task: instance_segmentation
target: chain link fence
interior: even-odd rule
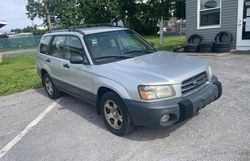
[[[186,33],[186,20],[182,20],[173,19],[169,20],[164,20],[163,23],[163,34],[164,36],[175,35],[175,36],[178,35],[185,35]],[[159,35],[160,34],[160,30],[157,34]],[[158,27],[160,26],[158,23]]]
[[[36,48],[39,44],[40,40],[42,36],[43,35],[37,35],[35,36],[31,35],[29,36],[20,37],[14,36],[7,36],[3,38],[0,37],[0,51],[7,51],[12,50],[23,49]]]

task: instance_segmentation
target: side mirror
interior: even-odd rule
[[[156,45],[152,42],[149,43],[154,47]]]
[[[70,58],[70,63],[73,64],[83,64],[84,62],[83,58],[81,57],[83,56],[73,56],[71,57]]]

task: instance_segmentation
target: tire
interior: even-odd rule
[[[231,33],[224,31],[220,32],[215,36],[215,42],[219,42],[232,43],[233,39],[233,37]]]
[[[201,43],[199,46],[199,52],[204,52],[202,53],[208,52],[212,52],[214,44],[213,42],[209,42],[205,43]]]
[[[197,45],[201,43],[203,39],[202,36],[201,36],[197,34],[195,34],[191,35],[188,39],[188,43],[191,44],[196,44]]]
[[[217,53],[226,53],[230,52],[230,49],[228,48],[214,48],[214,52]]]
[[[49,73],[45,73],[43,76],[42,82],[44,87],[46,91],[46,92],[51,99],[55,99],[59,98],[62,94],[56,87],[54,83],[52,81],[49,75],[47,74]]]
[[[199,45],[195,44],[187,44],[184,48],[184,52],[197,52],[198,48]]]
[[[116,135],[120,136],[128,134],[134,130],[135,128],[129,115],[127,111],[127,109],[120,96],[113,92],[106,92],[102,97],[100,103],[101,114],[104,122],[109,131]]]
[[[231,47],[230,43],[222,42],[218,42],[214,43],[214,48],[217,48],[215,49],[220,48],[226,48],[230,49],[230,45]]]

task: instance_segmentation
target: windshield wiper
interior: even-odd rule
[[[123,59],[134,58],[132,56],[120,55],[112,55],[110,56],[106,56],[98,57],[94,58],[94,60],[105,59],[114,59],[112,58],[117,59]]]
[[[124,54],[138,53],[153,53],[155,51],[143,50],[131,50],[133,51],[124,52]]]

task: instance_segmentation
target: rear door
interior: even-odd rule
[[[40,42],[39,51],[38,51],[39,53],[37,55],[38,59],[37,64],[38,65],[38,69],[43,69],[47,70],[50,74],[50,70],[48,66],[48,62],[45,61],[50,57],[48,56],[49,52],[49,48],[52,37],[51,35],[45,35],[47,36],[43,36]]]
[[[51,75],[50,75],[54,82],[55,83],[57,84],[58,81],[63,81],[62,77],[63,75],[63,63],[65,52],[65,44],[66,36],[56,35],[53,39],[50,47],[48,59],[47,57],[46,61],[50,69],[51,73]]]

